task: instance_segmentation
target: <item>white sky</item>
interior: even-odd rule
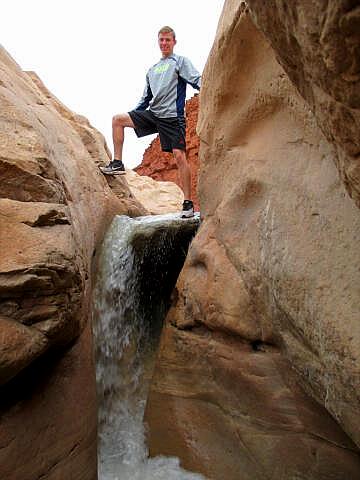
[[[34,70],[53,94],[72,110],[87,117],[91,123],[103,133],[111,150],[111,119],[114,114],[134,109],[142,94],[147,69],[161,57],[157,42],[157,32],[163,25],[170,25],[176,31],[177,41],[174,51],[189,58],[201,73],[213,42],[224,0],[5,0],[1,0],[0,23],[0,41],[3,46],[24,70]],[[139,140],[131,129],[127,129],[123,157],[126,166],[133,167],[141,163],[143,152],[154,136]],[[188,85],[188,99],[195,92]]]

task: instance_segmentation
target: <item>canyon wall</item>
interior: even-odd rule
[[[314,68],[325,40],[334,40],[323,26],[342,10],[330,9],[330,2],[312,2],[303,7],[297,2],[250,2],[251,12],[242,1],[226,0],[215,40],[204,72],[198,128],[200,139],[200,169],[198,189],[203,222],[192,244],[174,294],[174,301],[167,317],[146,410],[151,454],[178,455],[186,468],[204,473],[210,479],[245,480],[265,479],[344,480],[360,478],[360,397],[359,252],[360,217],[357,205],[358,157],[356,146],[359,138],[357,97],[359,86],[356,76],[342,84],[340,71],[356,75],[356,58],[346,59],[347,69],[336,68],[336,60],[343,61],[343,54],[328,56],[334,80],[319,79],[320,68]],[[340,14],[337,23],[356,26],[357,10],[351,12],[349,3],[346,20]],[[355,55],[354,37],[344,39],[347,55]],[[299,28],[305,30],[313,43],[307,47]],[[297,82],[297,77],[304,80],[303,89]],[[254,24],[256,19],[266,37]],[[316,43],[320,35],[323,45]]]
[[[148,176],[159,181],[163,180],[173,182],[181,187],[176,161],[171,153],[162,152],[159,137],[156,137],[145,151],[143,157],[142,163],[134,169],[138,174]],[[198,118],[199,102],[199,98],[197,95],[186,101],[186,152],[191,172],[191,193],[195,208],[198,212],[199,204],[197,190],[199,163],[198,152],[199,154],[199,138],[196,132],[196,127]]]
[[[4,49],[0,49],[0,331],[0,411],[1,417],[0,440],[0,477],[7,480],[66,479],[91,480],[97,478],[97,410],[90,322],[91,306],[92,272],[97,249],[107,227],[115,213],[138,215],[146,212],[131,193],[124,178],[109,178],[110,186],[97,167],[109,161],[104,139],[85,118],[73,113],[51,95],[36,75],[22,71]]]

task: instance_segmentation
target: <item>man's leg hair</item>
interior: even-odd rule
[[[173,154],[178,166],[180,179],[184,195],[185,200],[191,200],[191,174],[189,165],[186,156],[186,152],[183,150],[173,148]]]
[[[124,128],[127,127],[135,128],[133,121],[128,113],[120,113],[122,114],[115,115],[112,120],[112,133],[114,149],[114,160],[122,161],[122,156],[124,140]]]

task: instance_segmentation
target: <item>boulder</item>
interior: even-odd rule
[[[184,198],[182,190],[173,182],[167,181],[154,180],[149,176],[137,174],[134,170],[127,170],[126,176],[126,180],[130,190],[136,199],[140,201],[143,206],[148,210],[149,214],[164,214],[174,212],[180,212],[182,208],[182,203]]]

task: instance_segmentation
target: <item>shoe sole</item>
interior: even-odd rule
[[[109,176],[118,175],[125,175],[126,173],[126,171],[121,171],[107,172],[103,171],[100,169],[101,172],[105,175],[111,175]]]
[[[194,217],[194,212],[182,212],[181,217],[182,218],[190,218]]]

